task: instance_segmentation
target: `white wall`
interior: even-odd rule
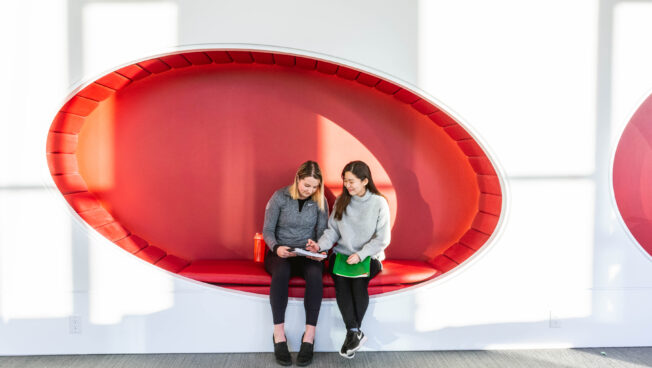
[[[609,170],[612,153],[623,125],[652,87],[652,22],[652,2],[607,0],[545,1],[500,0],[344,1],[149,1],[33,0],[0,3],[0,112],[0,354],[28,354],[270,351],[271,317],[267,298],[236,293],[178,278],[131,256],[87,228],[75,216],[51,184],[45,161],[45,138],[52,118],[74,86],[120,64],[179,46],[207,43],[244,43],[296,48],[342,58],[385,72],[425,90],[459,114],[489,148],[507,176],[507,219],[500,235],[488,248],[442,279],[414,290],[373,299],[364,324],[371,350],[480,349],[652,345],[652,265],[648,256],[627,236],[616,215],[609,191]],[[335,303],[325,301],[319,319],[317,350],[338,350],[344,331]],[[290,342],[297,347],[303,323],[302,302],[290,302],[287,325]]]

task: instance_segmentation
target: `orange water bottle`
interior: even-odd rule
[[[262,233],[256,233],[254,237],[254,262],[260,263],[264,261],[265,251],[265,244]]]

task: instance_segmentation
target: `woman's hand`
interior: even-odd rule
[[[294,257],[297,255],[293,252],[289,252],[291,248],[287,246],[279,246],[277,249],[277,255],[281,258],[285,258]]]
[[[348,257],[346,262],[349,264],[356,264],[360,262],[361,260],[358,254],[356,252]]]
[[[318,257],[307,256],[306,258],[316,261],[320,262],[326,259],[326,257],[322,258]],[[326,255],[328,253],[324,252],[321,252],[322,255]]]
[[[317,243],[311,239],[308,239],[308,241],[306,245],[306,250],[311,252],[315,253],[319,252],[319,247]]]

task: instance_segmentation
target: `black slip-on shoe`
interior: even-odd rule
[[[313,358],[314,344],[314,339],[312,343],[302,341],[305,334],[301,337],[301,345],[300,350],[297,356],[296,365],[299,366],[306,366],[312,363]]]
[[[355,352],[350,353],[348,352],[350,348],[349,347],[353,338],[355,334],[353,331],[347,330],[347,332],[345,340],[339,352],[339,354],[343,357],[348,359],[352,359],[354,357],[355,353]]]
[[[347,354],[355,354],[355,352],[361,348],[363,344],[367,341],[367,338],[364,333],[360,330],[356,333],[353,333],[353,336],[348,346]]]
[[[273,336],[274,353],[275,357],[277,363],[283,366],[288,366],[292,365],[292,361],[290,353],[288,348],[287,341],[276,343]]]

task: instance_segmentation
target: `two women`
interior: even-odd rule
[[[309,160],[299,168],[293,185],[277,191],[267,205],[263,235],[272,252],[265,260],[266,269],[273,276],[270,291],[270,301],[274,318],[274,347],[277,363],[284,365],[291,365],[291,358],[288,350],[283,328],[289,278],[293,273],[303,276],[306,280],[304,303],[306,314],[306,327],[296,365],[308,365],[312,360],[315,328],[322,294],[321,274],[323,267],[319,258],[294,257],[290,249],[295,247],[304,247],[311,252],[324,252],[332,248],[333,252],[329,260],[329,270],[334,281],[336,292],[336,300],[347,329],[346,337],[339,354],[350,359],[367,339],[360,328],[369,302],[368,287],[369,281],[381,271],[384,252],[390,241],[389,207],[386,200],[375,186],[368,166],[363,161],[352,161],[342,170],[343,192],[337,199],[326,230],[327,207],[323,195],[323,181],[318,165]],[[352,278],[333,274],[336,257],[344,257],[346,264],[353,265],[369,259],[369,271],[367,276]],[[313,203],[315,212],[300,213],[307,203]]]

